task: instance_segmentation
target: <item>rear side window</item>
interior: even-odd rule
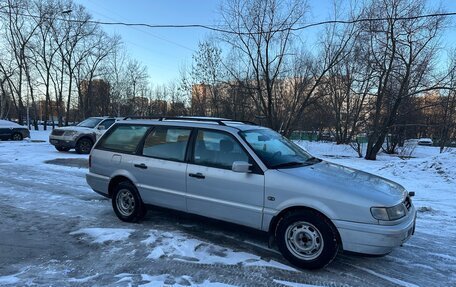
[[[130,153],[134,153],[136,150],[139,143],[144,136],[146,132],[149,128],[148,126],[128,125],[118,125],[113,127],[113,131],[103,138],[97,146],[97,148],[110,150],[119,152]]]
[[[145,156],[169,160],[180,161],[184,161],[185,158],[185,154],[191,131],[191,129],[169,127],[165,127],[157,126],[146,138],[144,143],[143,152],[142,154]]]

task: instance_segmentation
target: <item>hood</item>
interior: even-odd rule
[[[294,168],[280,169],[279,171],[283,173],[325,186],[331,189],[336,189],[351,195],[356,195],[360,197],[367,198],[381,205],[394,205],[404,200],[406,196],[406,190],[399,184],[379,176],[344,166],[328,162],[324,161],[313,165]]]
[[[93,128],[82,127],[76,126],[68,126],[66,127],[60,127],[55,129],[55,130],[72,131],[80,131],[82,132],[93,131]]]

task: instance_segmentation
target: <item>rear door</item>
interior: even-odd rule
[[[199,129],[196,134],[193,151],[190,156],[190,162],[187,169],[187,208],[189,212],[257,228],[261,227],[264,198],[264,176],[245,150],[233,135],[220,131]],[[253,164],[252,173],[241,173],[232,171],[232,165],[234,161],[246,161]]]
[[[147,204],[157,205],[184,211],[186,210],[186,202],[185,198],[186,186],[186,174],[187,164],[185,160],[188,144],[192,128],[164,126],[156,126],[146,137],[143,145],[138,155],[133,162],[134,173],[139,183],[138,187],[142,200]]]

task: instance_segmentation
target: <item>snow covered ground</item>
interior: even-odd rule
[[[325,269],[316,271],[298,270],[286,262],[276,250],[268,248],[264,234],[237,226],[165,210],[152,210],[140,224],[125,224],[115,217],[110,201],[94,193],[85,182],[87,156],[73,153],[59,153],[47,142],[48,131],[32,132],[32,140],[20,142],[0,141],[0,286],[237,286],[456,286],[456,151],[439,154],[438,149],[431,147],[417,147],[413,155],[417,157],[407,160],[381,154],[376,162],[359,159],[351,148],[327,143],[303,142],[299,143],[313,154],[326,160],[361,169],[397,181],[416,194],[414,202],[419,210],[416,233],[404,246],[383,257],[366,257],[350,255],[341,255]]]

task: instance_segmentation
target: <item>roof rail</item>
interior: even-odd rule
[[[133,119],[131,120],[138,119],[147,119],[160,120],[164,117],[158,116],[126,116],[128,117],[124,117],[123,120],[124,120]]]
[[[138,116],[129,116],[124,118],[124,120],[133,119],[149,119],[161,121],[171,120],[172,121],[186,121],[207,122],[213,122],[223,126],[227,126],[225,122],[235,122],[252,125],[257,125],[257,124],[249,121],[245,121],[237,120],[222,118],[202,117],[184,116],[176,116],[172,117],[160,116],[144,116],[146,117]]]

